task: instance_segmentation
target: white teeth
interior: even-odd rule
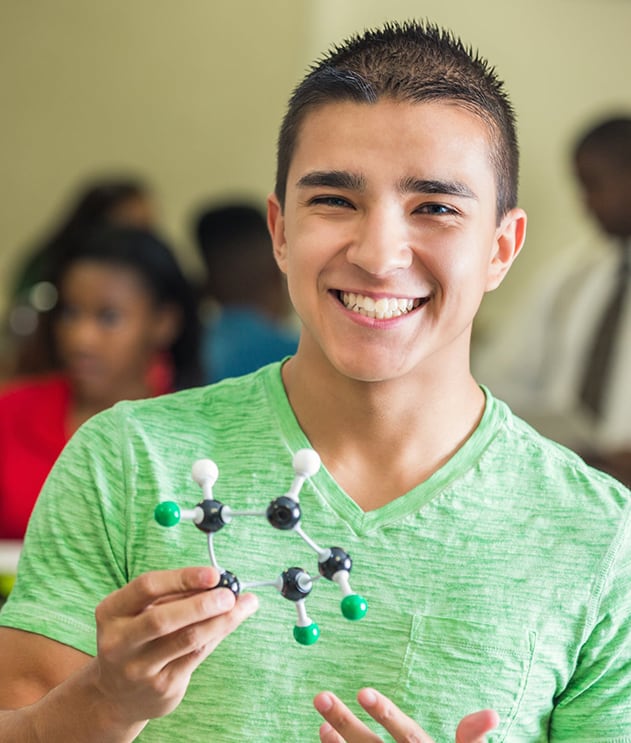
[[[389,319],[406,314],[417,307],[421,304],[421,299],[397,298],[393,297],[387,298],[383,297],[375,300],[371,297],[349,292],[340,292],[340,297],[345,307],[364,316],[379,319]]]
[[[384,315],[388,311],[389,307],[389,300],[385,298],[379,298],[374,304],[374,310],[377,315]],[[370,310],[370,306],[365,301],[365,308]]]

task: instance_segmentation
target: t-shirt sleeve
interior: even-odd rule
[[[115,411],[109,410],[91,419],[74,435],[56,462],[40,494],[28,528],[18,570],[17,582],[0,614],[0,624],[41,634],[90,654],[96,653],[94,609],[105,596],[126,583],[125,537],[128,496],[125,474],[131,465],[120,442],[123,438]]]
[[[630,509],[627,507],[627,519],[605,566],[600,595],[595,603],[590,631],[581,649],[571,681],[557,700],[550,727],[550,740],[556,743],[631,743],[631,530]]]

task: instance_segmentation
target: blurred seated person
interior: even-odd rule
[[[202,361],[207,382],[215,382],[223,378],[243,375],[294,353],[297,347],[298,332],[294,322],[285,281],[274,259],[270,237],[264,215],[258,208],[246,203],[231,203],[206,209],[199,214],[195,222],[195,235],[198,249],[207,270],[207,275],[204,296],[210,303],[203,317]]]
[[[0,391],[0,539],[22,539],[33,506],[47,474],[72,433],[89,417],[123,399],[139,399],[191,386],[200,382],[198,355],[199,326],[194,292],[180,269],[170,248],[154,234],[141,228],[108,227],[69,245],[50,277],[58,292],[58,301],[44,323],[53,356],[61,371],[12,381]]]
[[[53,230],[29,256],[20,268],[14,280],[11,295],[8,323],[8,330],[13,357],[10,372],[17,374],[42,372],[51,369],[52,359],[44,353],[46,346],[40,337],[43,332],[39,326],[40,314],[47,311],[55,301],[55,295],[45,278],[51,273],[64,246],[99,226],[116,225],[152,228],[156,226],[157,220],[154,198],[149,188],[142,180],[132,177],[104,177],[89,182],[81,186],[70,207]]]
[[[539,431],[579,452],[590,463],[631,485],[631,293],[628,288],[631,253],[631,116],[618,116],[601,121],[580,136],[573,150],[574,171],[587,210],[597,229],[578,250],[568,251],[547,265],[528,306],[521,308],[521,317],[506,327],[488,346],[475,349],[474,364],[480,380],[490,386]]]

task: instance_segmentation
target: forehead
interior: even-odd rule
[[[140,274],[133,267],[91,259],[81,259],[70,265],[64,274],[61,283],[61,290],[64,297],[78,297],[96,299],[110,298],[120,300],[134,300],[145,301],[149,294],[146,286]]]
[[[364,171],[379,161],[381,173],[415,176],[432,174],[436,176],[459,173],[494,179],[491,152],[491,135],[488,125],[477,115],[454,102],[447,101],[418,103],[381,99],[375,103],[333,102],[318,106],[306,113],[299,129],[293,156],[289,169],[288,188],[294,187],[306,169],[347,169]]]

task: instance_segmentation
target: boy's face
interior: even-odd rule
[[[299,352],[313,363],[324,361],[346,376],[365,381],[384,381],[423,368],[443,373],[467,371],[471,325],[484,293],[498,286],[524,240],[525,216],[521,210],[513,210],[496,225],[496,184],[490,154],[488,128],[478,117],[450,103],[415,104],[384,99],[375,104],[331,103],[309,112],[302,125],[288,175],[286,201],[283,212],[274,196],[269,199],[269,218],[277,261],[286,274],[291,298],[304,327]]]

